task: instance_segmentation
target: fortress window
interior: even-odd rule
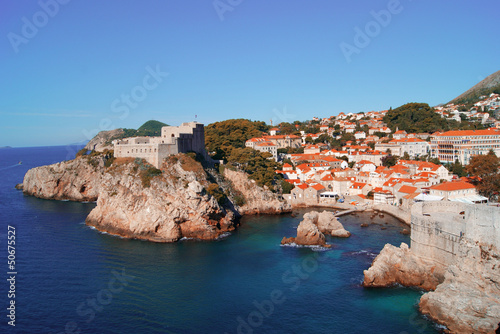
[[[171,137],[174,137],[174,134],[172,134]]]

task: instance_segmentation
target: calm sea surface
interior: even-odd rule
[[[417,313],[417,304],[421,291],[405,288],[365,289],[360,286],[364,271],[387,242],[397,246],[402,242],[409,243],[409,237],[398,233],[405,226],[389,216],[372,220],[378,224],[361,229],[360,224],[371,220],[369,214],[342,217],[341,222],[353,235],[347,239],[330,239],[333,249],[318,252],[307,248],[280,247],[282,236],[293,236],[304,211],[296,219],[289,215],[244,217],[237,232],[215,242],[182,241],[174,244],[160,244],[119,238],[97,232],[84,224],[85,218],[96,204],[51,201],[25,196],[13,187],[20,182],[28,169],[72,158],[78,147],[54,147],[0,149],[0,236],[1,316],[0,333],[438,333],[436,327]],[[8,290],[7,243],[8,224],[16,230],[15,328],[7,325]]]

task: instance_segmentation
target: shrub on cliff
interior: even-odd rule
[[[85,148],[83,148],[79,150],[76,154],[75,158],[79,158],[78,157],[86,155],[88,152],[89,151]]]
[[[211,183],[206,189],[207,193],[216,199],[219,204],[221,205],[225,202],[226,198],[226,196],[223,192],[219,185],[215,183]]]
[[[275,171],[279,166],[273,159],[269,159],[272,154],[265,152],[265,153],[249,148],[233,148],[228,159],[228,167],[232,166],[248,173],[250,178],[256,181],[259,186],[265,186],[274,191],[275,185],[278,180],[278,177]]]
[[[150,166],[144,169],[141,168],[139,173],[142,183],[143,187],[148,188],[146,187],[150,187],[151,183],[151,181],[153,178],[162,174],[161,170],[154,167],[154,166]]]

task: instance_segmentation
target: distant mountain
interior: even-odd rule
[[[112,141],[116,139],[121,139],[130,137],[145,136],[161,136],[161,128],[164,126],[168,126],[167,124],[154,120],[150,120],[140,126],[137,130],[133,129],[122,128],[106,131],[102,131],[97,134],[93,139],[89,141],[85,147],[88,150],[103,151],[107,149],[113,149]]]
[[[161,134],[161,128],[168,125],[162,122],[154,120],[149,120],[137,129],[137,134],[140,136],[160,136]]]
[[[82,141],[71,143],[68,145],[75,146],[84,146],[90,141],[88,140],[82,140]]]
[[[496,93],[500,94],[500,71],[497,71],[486,78],[456,98],[448,103],[461,104],[466,104],[475,103],[480,100],[479,96],[488,95],[492,93]]]

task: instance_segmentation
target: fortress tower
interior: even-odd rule
[[[159,168],[167,156],[180,153],[195,152],[202,155],[208,161],[208,155],[205,150],[204,125],[197,122],[191,122],[187,123],[183,123],[179,126],[166,126],[162,128],[160,137],[132,137],[113,141],[115,157],[126,157],[143,158],[157,168]]]

